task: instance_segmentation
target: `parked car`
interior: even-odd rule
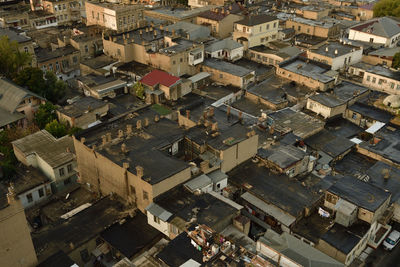
[[[383,244],[384,249],[391,251],[399,242],[400,240],[400,232],[395,230],[394,229],[384,241]]]

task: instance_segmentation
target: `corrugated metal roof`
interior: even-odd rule
[[[150,205],[146,207],[146,210],[153,215],[157,217],[161,220],[165,222],[172,216],[172,213],[169,212],[158,205],[154,203],[151,203]]]

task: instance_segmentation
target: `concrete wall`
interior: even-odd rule
[[[337,115],[344,114],[346,110],[346,103],[343,104],[339,106],[333,107],[332,108],[321,104],[320,103],[309,98],[308,97],[306,108],[318,114],[323,116],[325,119],[328,118],[333,117]]]
[[[0,266],[9,266],[32,267],[37,265],[37,260],[31,237],[30,232],[23,208],[21,204],[18,200],[13,200],[10,205],[0,210],[0,234],[1,238],[0,247]]]
[[[323,83],[308,77],[303,76],[298,74],[284,69],[277,66],[276,70],[276,74],[281,77],[294,81],[299,84],[304,85],[310,88],[310,89],[317,90],[325,91],[329,89],[334,87],[334,81],[332,81],[328,83]]]
[[[158,218],[157,222],[155,218],[155,216],[149,212],[147,210],[147,218],[148,224],[155,228],[168,237],[170,236],[170,235],[169,228],[170,230],[169,223],[167,222],[165,222]]]
[[[374,73],[366,72],[365,73],[363,79],[362,84],[372,89],[383,92],[389,94],[399,95],[400,93],[400,81],[393,79],[388,78]]]
[[[235,23],[234,26],[233,39],[244,45],[246,49],[256,46],[269,43],[268,42],[277,40],[278,34],[279,20],[275,20],[273,21],[257,25],[250,27],[242,25]],[[246,38],[249,42],[244,43],[238,40],[240,38]]]
[[[329,65],[331,65],[332,70],[337,70],[342,69],[347,66],[360,62],[362,59],[362,55],[363,49],[356,48],[355,51],[349,53],[341,56],[335,57],[334,58],[328,57],[323,54],[319,54],[315,53],[312,51],[307,51],[307,57],[313,60],[319,61],[325,63]]]
[[[241,163],[247,160],[256,155],[258,146],[258,134],[251,137],[220,152],[220,157],[222,161],[221,165],[221,169],[224,173],[229,171]]]
[[[285,28],[291,28],[295,30],[295,34],[305,34],[318,37],[327,38],[339,34],[339,28],[337,25],[333,25],[333,26],[329,28],[316,25],[304,24],[306,23],[299,22],[292,20],[287,20],[285,26]]]
[[[367,33],[350,29],[349,32],[349,37],[347,37],[351,40],[355,40],[364,42],[368,42],[385,45],[387,47],[393,47],[396,45],[396,41],[399,40],[400,34],[398,34],[390,38],[383,37],[372,34]]]
[[[18,198],[25,209],[35,205],[40,202],[47,199],[52,195],[51,190],[50,183],[46,183],[29,190],[18,195]],[[29,203],[27,196],[29,194],[33,195],[32,196],[33,201]],[[43,190],[43,194],[45,194],[41,197],[40,198],[39,191],[40,189]]]

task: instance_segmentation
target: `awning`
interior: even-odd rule
[[[241,198],[245,200],[249,203],[253,205],[265,213],[275,218],[275,219],[283,224],[288,227],[295,222],[296,218],[288,214],[283,212],[282,210],[275,206],[267,203],[249,193],[250,192],[247,192],[243,194],[242,193]]]

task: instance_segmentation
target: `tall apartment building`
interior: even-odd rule
[[[233,39],[240,43],[247,49],[256,46],[266,44],[271,41],[277,40],[278,36],[278,32],[279,20],[275,17],[267,15],[257,15],[255,16],[250,16],[246,18],[235,23],[234,26]]]
[[[54,15],[57,20],[58,25],[68,24],[72,22],[77,22],[81,20],[81,12],[84,6],[83,0],[30,0],[31,4],[31,8],[33,11],[44,10],[44,11]]]
[[[143,22],[143,6],[139,5],[132,5],[118,4],[106,3],[86,2],[85,6],[86,12],[87,26],[93,25],[97,25],[113,30],[120,32],[135,29],[144,25]]]

